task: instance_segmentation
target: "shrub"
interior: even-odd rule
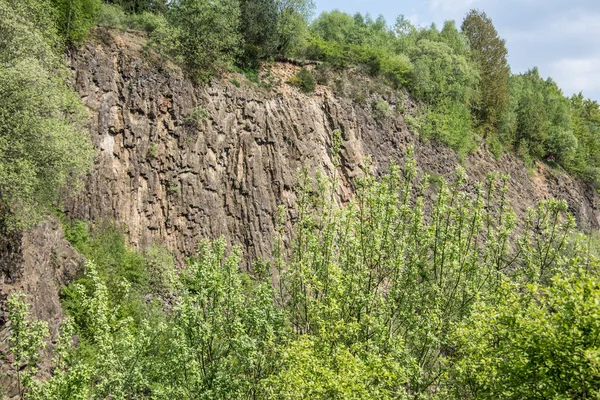
[[[168,15],[169,25],[161,26],[153,31],[151,45],[155,46],[164,55],[184,64],[192,77],[198,82],[206,82],[214,75],[230,69],[240,50],[241,36],[239,31],[240,5],[237,0],[225,0],[213,2],[198,0],[178,0],[171,5]]]
[[[322,63],[318,65],[317,66],[314,71],[315,82],[320,85],[328,85],[332,75],[330,68],[327,64]]]
[[[140,14],[133,14],[128,17],[128,27],[132,29],[136,29],[145,31],[151,33],[160,28],[164,27],[167,23],[166,19],[163,14],[157,14],[145,11]]]
[[[87,36],[91,28],[96,24],[101,8],[103,5],[101,0],[52,0],[56,11],[58,19],[57,23],[59,30],[64,38],[68,41],[78,43],[82,42]]]
[[[583,271],[555,278],[550,287],[536,285],[523,288],[504,286],[502,295],[493,299],[481,299],[471,316],[455,332],[456,348],[451,358],[456,364],[451,368],[455,379],[454,388],[457,398],[497,399],[506,397],[526,399],[533,398],[594,398],[600,394],[600,349],[595,339],[600,335],[600,316],[597,305],[600,301],[600,286],[597,278]]]
[[[197,127],[202,121],[207,120],[210,116],[207,110],[200,106],[196,106],[198,107],[193,108],[191,112],[184,117],[184,125],[191,127]]]
[[[77,222],[67,234],[88,257],[99,261],[87,264],[84,275],[64,290],[64,305],[73,322],[67,338],[78,334],[77,348],[61,334],[52,379],[34,384],[27,396],[33,399],[86,398],[364,398],[371,399],[424,398],[594,398],[600,388],[597,335],[600,326],[597,252],[583,235],[573,236],[573,218],[565,214],[567,203],[548,199],[529,211],[520,226],[506,199],[508,178],[489,175],[483,183],[470,184],[460,168],[451,184],[436,176],[434,193],[428,188],[429,177],[418,178],[411,150],[403,168],[394,165],[379,179],[367,174],[355,182],[356,198],[342,207],[334,198],[337,183],[320,176],[313,180],[306,169],[300,174],[293,236],[286,252],[282,227],[287,226],[285,208],[280,208],[272,262],[254,262],[253,274],[240,271],[240,248],[228,248],[224,240],[202,241],[199,252],[188,260],[188,267],[177,274],[172,269],[172,257],[163,250],[147,249],[143,258],[125,247],[122,236],[107,228],[87,234]],[[138,282],[131,270],[145,271],[156,290]],[[333,161],[337,166],[341,141],[337,130],[334,135]],[[39,337],[34,324],[23,324],[23,337]],[[22,320],[27,311],[17,306],[11,320]],[[33,356],[24,368],[34,371],[37,360]],[[143,268],[134,268],[136,260],[143,262]]]
[[[372,103],[372,110],[374,118],[378,120],[380,120],[388,118],[392,115],[393,110],[387,102],[383,100],[380,100]]]
[[[0,95],[4,100],[0,106],[0,131],[2,135],[0,142],[0,174],[1,200],[12,212],[9,224],[14,227],[25,228],[32,227],[55,203],[62,189],[71,192],[79,187],[80,181],[90,167],[94,153],[88,134],[82,129],[83,111],[77,97],[62,80],[54,78],[36,59],[25,59],[10,67],[0,67]]]
[[[409,81],[413,68],[411,61],[406,55],[392,55],[384,58],[382,61],[382,67],[381,67],[383,75],[391,82],[394,87],[398,87],[406,85]]]
[[[0,35],[2,43],[0,47],[0,94],[4,100],[0,104],[0,218],[8,229],[27,229],[33,227],[51,207],[55,206],[61,192],[67,195],[79,187],[82,178],[91,166],[94,152],[89,136],[82,128],[85,115],[78,96],[67,86],[65,77],[69,76],[58,51],[60,39],[54,23],[55,14],[48,1],[19,0],[0,1]]]
[[[148,156],[152,158],[156,157],[157,151],[157,146],[155,143],[151,143],[148,149]]]
[[[124,29],[128,26],[128,17],[120,6],[116,5],[103,3],[100,9],[98,19],[98,25],[105,26],[113,28]]]
[[[299,87],[301,91],[305,93],[309,93],[314,92],[315,88],[315,79],[313,75],[310,71],[303,67],[287,82],[290,84]]]

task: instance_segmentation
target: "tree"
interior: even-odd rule
[[[586,272],[580,271],[575,273],[556,277],[549,288],[536,285],[519,288],[506,284],[501,290],[505,293],[491,302],[481,302],[477,304],[471,317],[464,321],[455,332],[456,347],[451,359],[457,363],[452,368],[455,381],[456,398],[499,399],[576,399],[597,398],[600,393],[600,350],[596,341],[600,333],[600,313],[597,305],[600,301],[600,286],[597,277]]]
[[[55,205],[62,190],[75,187],[90,166],[94,153],[89,137],[81,130],[82,108],[75,93],[68,88],[63,78],[66,74],[58,52],[58,35],[54,25],[52,9],[47,2],[0,0],[0,53],[0,95],[3,100],[0,104],[0,216],[9,229],[33,227],[51,206]]]
[[[213,75],[229,68],[239,54],[241,41],[240,26],[240,16],[241,12],[239,1],[233,0],[210,1],[206,0],[176,0],[171,3],[169,15],[170,26],[161,27],[155,31],[153,39],[168,55],[175,59],[183,61],[192,77],[199,82],[207,81]]]
[[[66,41],[73,42],[82,42],[87,36],[91,27],[95,25],[101,5],[101,0],[51,0],[57,12],[57,25],[61,34]]]
[[[242,59],[242,64],[256,67],[259,60],[272,56],[276,53],[278,45],[277,30],[276,32],[278,16],[277,2],[274,0],[241,0],[241,20],[244,22],[241,25],[241,31],[244,42],[244,53]]]
[[[509,83],[510,69],[506,60],[507,52],[504,40],[500,38],[491,20],[484,12],[477,10],[471,10],[464,19],[461,29],[469,41],[473,58],[479,69],[481,78],[480,85],[480,98],[474,108],[479,122],[485,131],[497,130],[500,119],[506,110],[509,102]]]
[[[167,12],[169,0],[109,0],[106,2],[121,6],[126,12],[133,13],[140,13],[145,11],[156,12]]]
[[[311,0],[277,0],[278,17],[276,30],[277,32],[278,44],[277,53],[286,55],[298,50],[298,49],[305,39],[307,31],[307,22],[311,16],[314,9],[314,2]]]

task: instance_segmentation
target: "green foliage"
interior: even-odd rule
[[[87,36],[91,28],[96,24],[100,9],[102,5],[101,0],[51,0],[57,13],[57,25],[62,36],[68,41],[78,43],[82,42]]]
[[[479,123],[492,135],[496,135],[497,127],[509,104],[509,83],[510,69],[507,62],[507,51],[504,40],[500,38],[491,20],[484,12],[477,10],[472,10],[466,15],[461,28],[470,43],[471,53],[480,73],[480,96],[474,106]]]
[[[53,206],[62,190],[76,188],[79,180],[87,171],[92,161],[93,150],[88,137],[81,128],[84,117],[82,108],[75,93],[66,86],[66,73],[56,51],[59,38],[53,22],[54,13],[47,2],[15,2],[4,0],[0,3],[0,10],[5,17],[0,19],[0,94],[4,100],[0,106],[0,208],[9,227],[16,228],[28,228],[36,224],[49,207]]]
[[[587,182],[593,184],[596,188],[600,187],[600,107],[596,101],[586,99],[580,94],[574,96],[570,99],[571,107],[571,125],[575,136],[577,140],[577,146],[571,170]]]
[[[456,330],[457,344],[455,352],[450,359],[457,360],[454,366],[456,397],[487,399],[509,398],[530,399],[595,398],[600,392],[600,348],[596,340],[600,332],[600,316],[598,306],[600,299],[600,286],[597,276],[581,271],[556,278],[550,287],[533,285],[522,288],[503,285],[500,297],[492,299],[480,299],[471,317]]]
[[[169,2],[168,0],[108,0],[107,2],[118,6],[124,10],[128,13],[133,14],[139,14],[147,12],[154,13],[163,13],[167,11]]]
[[[299,87],[301,91],[305,93],[309,93],[314,92],[315,88],[315,78],[311,71],[307,70],[306,68],[302,67],[296,74],[292,76],[288,83],[295,86]]]
[[[184,117],[184,122],[187,126],[194,127],[198,126],[202,121],[207,120],[210,116],[207,110],[200,106],[196,106],[198,107],[193,108],[189,114]]]
[[[10,67],[0,67],[0,95],[5,99],[0,106],[0,162],[0,187],[2,187],[2,200],[13,212],[13,224],[18,227],[29,227],[35,224],[47,209],[54,204],[61,190],[77,183],[89,168],[93,152],[89,139],[78,126],[81,120],[81,109],[76,96],[66,86],[63,81],[50,75],[36,59],[26,59]]]
[[[137,253],[127,249],[124,236],[116,226],[107,222],[102,223],[95,227],[91,227],[86,222],[76,221],[67,221],[63,224],[66,239],[86,258],[93,261],[96,269],[102,276],[111,289],[115,288],[115,293],[120,282],[126,280],[133,288],[141,293],[147,293],[150,289],[149,282],[151,278],[144,257]]]
[[[159,29],[166,29],[167,21],[163,14],[153,13],[146,11],[136,14],[126,14],[123,8],[117,5],[103,3],[98,14],[98,25],[121,29],[132,29],[145,31],[151,33]]]
[[[388,118],[392,115],[393,111],[388,102],[387,102],[383,100],[378,100],[380,101],[373,102],[372,106],[374,118],[380,120]]]
[[[516,148],[527,158],[538,159],[556,162],[569,171],[576,172],[584,169],[577,166],[577,154],[584,153],[587,146],[593,146],[593,143],[580,143],[575,133],[577,126],[572,119],[572,102],[563,96],[562,92],[551,79],[544,80],[539,75],[537,67],[526,73],[511,78],[511,102],[508,116],[505,121],[502,130],[502,137],[504,141]],[[586,130],[580,130],[583,139]]]
[[[60,58],[57,53],[58,45],[60,39],[55,23],[55,12],[49,1],[37,0],[0,0],[0,41],[0,64],[2,68],[10,67],[25,59],[36,59],[46,68],[54,70],[60,63]]]
[[[470,108],[475,102],[478,95],[477,86],[479,82],[479,75],[476,66],[470,58],[470,51],[465,38],[456,28],[453,22],[447,22],[440,33],[434,26],[429,29],[417,29],[404,19],[398,19],[396,26],[398,41],[397,47],[407,54],[413,66],[409,83],[412,93],[424,103],[421,120],[418,124],[421,128],[419,132],[424,138],[434,138],[445,143],[458,152],[459,156],[463,157],[477,147],[477,138],[473,129]]]
[[[264,398],[273,399],[289,398],[298,399],[401,399],[406,397],[402,388],[405,378],[404,364],[395,360],[401,355],[402,347],[392,350],[392,354],[385,355],[373,354],[368,346],[356,346],[348,347],[343,344],[330,345],[327,341],[320,338],[316,340],[300,335],[297,340],[290,342],[282,351],[282,356],[277,364],[278,373],[265,381],[267,396]]]
[[[598,275],[600,271],[593,239],[572,235],[573,218],[566,214],[566,203],[547,199],[529,212],[519,226],[506,199],[506,178],[487,177],[486,182],[471,185],[460,169],[451,184],[436,176],[435,188],[428,187],[429,177],[418,178],[411,152],[403,168],[394,165],[380,180],[368,175],[356,181],[356,199],[341,208],[334,198],[337,182],[318,176],[313,181],[306,172],[300,174],[296,217],[291,241],[284,247],[285,208],[280,208],[272,262],[254,262],[253,273],[240,272],[240,250],[227,247],[224,240],[201,243],[199,253],[188,261],[188,268],[176,273],[172,256],[155,247],[139,255],[125,248],[123,236],[109,226],[95,232],[79,221],[66,226],[66,237],[90,260],[82,277],[65,289],[64,304],[72,319],[66,325],[55,349],[55,375],[44,383],[30,380],[28,396],[35,399],[85,398],[307,398],[324,399],[471,398],[566,398],[595,396],[600,388],[597,335],[600,328]],[[333,136],[332,161],[338,166],[341,135],[337,130]],[[29,325],[22,325],[22,337],[44,337]],[[26,312],[17,310],[13,319],[26,320]],[[69,338],[75,333],[80,338],[76,347]],[[32,369],[36,366],[34,350],[30,351]]]
[[[155,143],[151,143],[148,149],[148,156],[152,158],[156,157],[157,151],[157,146]]]
[[[242,0],[241,3],[241,31],[244,42],[244,53],[242,57],[242,64],[253,67],[257,67],[258,61],[273,56],[277,53],[279,42],[277,36],[278,5],[276,0]]]
[[[174,322],[170,327],[168,359],[164,360],[169,367],[158,371],[161,375],[159,379],[164,380],[171,396],[202,399],[225,398],[250,398],[257,395],[257,384],[272,369],[273,357],[272,348],[282,324],[282,315],[272,302],[273,290],[269,281],[261,282],[250,279],[239,272],[239,250],[235,249],[227,257],[224,239],[213,243],[203,242],[197,257],[183,274],[181,280],[184,287],[173,315]]]
[[[153,42],[163,54],[185,64],[192,77],[199,82],[207,82],[213,74],[217,74],[230,68],[239,51],[241,40],[241,35],[239,30],[241,12],[239,2],[235,0],[208,1],[204,0],[176,0],[171,3],[168,15],[169,25],[160,27],[153,32]]]
[[[98,17],[98,25],[121,29],[125,29],[128,24],[128,16],[121,7],[115,5],[103,3],[100,9]]]
[[[46,322],[33,320],[29,318],[29,307],[21,293],[14,293],[9,296],[6,305],[7,306],[9,329],[10,335],[8,339],[9,350],[12,355],[12,362],[10,366],[17,379],[17,386],[19,398],[23,398],[23,393],[34,385],[34,377],[38,370],[38,362],[40,361],[41,351],[45,346],[45,339],[48,335],[48,326]]]
[[[307,22],[310,18],[315,7],[313,0],[277,0],[278,16],[276,28],[276,35],[278,39],[278,54],[289,55],[294,54],[299,51],[304,44],[307,34]]]

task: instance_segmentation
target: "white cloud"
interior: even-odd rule
[[[429,8],[435,12],[440,11],[449,11],[459,9],[463,10],[467,8],[471,8],[473,4],[474,4],[480,0],[428,0]]]
[[[600,56],[596,57],[582,58],[570,58],[562,59],[552,63],[550,67],[551,75],[554,79],[564,91],[566,96],[583,90],[584,94],[589,92],[600,91]]]

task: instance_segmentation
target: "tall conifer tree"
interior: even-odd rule
[[[491,129],[496,130],[499,120],[506,110],[509,102],[509,83],[510,69],[506,60],[507,52],[504,40],[500,38],[491,20],[484,12],[473,9],[466,16],[462,25],[462,30],[470,42],[473,57],[478,66],[481,78],[480,83],[480,97],[475,106],[476,115],[480,124],[487,130]]]

